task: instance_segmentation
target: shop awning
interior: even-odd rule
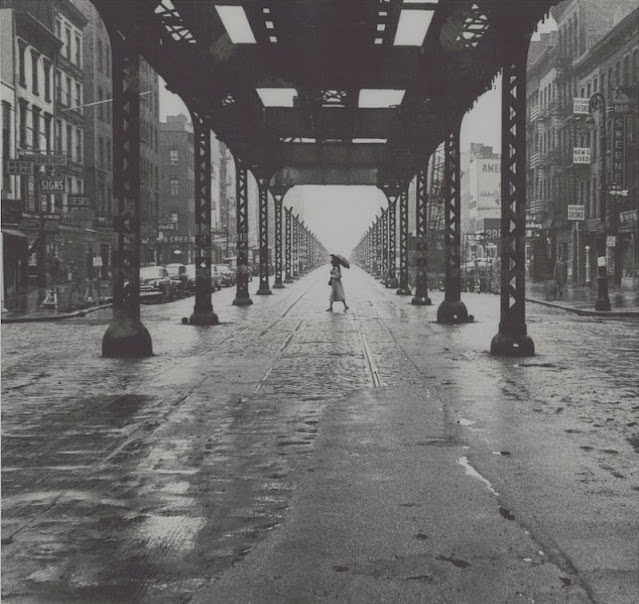
[[[16,229],[7,228],[3,227],[1,230],[3,235],[27,239],[27,234],[26,236],[23,232]]]

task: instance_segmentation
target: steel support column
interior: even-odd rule
[[[510,39],[505,41],[506,57],[502,77],[502,142],[501,165],[501,304],[499,330],[491,343],[491,353],[496,355],[529,356],[534,354],[534,343],[528,335],[525,320],[525,216],[526,194],[526,61],[530,35],[519,34],[514,27]]]
[[[388,208],[382,208],[381,221],[381,267],[382,267],[380,279],[385,285],[388,272]]]
[[[259,287],[256,293],[258,295],[272,295],[269,283],[269,268],[268,245],[268,187],[270,176],[261,175],[257,177],[259,200],[259,211],[258,234],[260,248],[259,251]]]
[[[465,305],[461,300],[461,280],[460,269],[461,239],[461,201],[460,178],[460,134],[461,120],[457,120],[456,124],[445,140],[444,183],[445,242],[445,298],[437,309],[437,321],[441,323],[459,323],[468,322],[469,316]]]
[[[195,251],[196,285],[194,310],[189,319],[183,319],[184,323],[195,325],[215,325],[219,323],[217,315],[213,312],[211,278],[211,144],[210,140],[211,130],[208,122],[197,114],[192,112],[192,120],[194,131],[194,155],[195,163],[194,168],[195,190]]]
[[[292,272],[292,208],[284,208],[285,212],[286,221],[285,244],[286,249],[285,250],[285,283],[293,283]]]
[[[282,214],[283,200],[286,190],[271,190],[274,201],[274,214],[275,240],[274,244],[275,250],[275,280],[273,286],[274,289],[280,289],[285,287],[282,278],[283,261],[282,254],[283,250],[282,233]]]
[[[409,227],[408,212],[409,208],[408,201],[408,184],[400,192],[400,246],[399,287],[397,291],[397,295],[411,295],[412,292],[409,286],[408,263],[408,237]]]
[[[140,193],[139,60],[138,54],[127,46],[125,42],[113,37],[112,47],[114,168],[113,172],[115,205],[114,228],[116,235],[116,242],[112,260],[113,288],[113,318],[103,337],[102,344],[102,354],[106,357],[144,357],[152,355],[152,343],[151,336],[140,320],[139,274],[140,258]]]
[[[397,201],[399,194],[399,190],[387,195],[388,203],[388,276],[386,282],[386,287],[395,288],[399,285],[396,274],[396,258],[397,254],[396,237],[396,225]]]
[[[427,219],[427,177],[428,159],[422,168],[417,172],[416,179],[416,236],[415,240],[416,250],[415,263],[416,261],[416,272],[415,295],[411,302],[414,305],[431,305],[432,302],[428,295],[427,286],[426,241]]]
[[[381,260],[382,258],[381,241],[381,218],[378,216],[376,216],[374,226],[375,253],[375,276],[379,276],[381,272],[382,268],[382,264]]]
[[[243,306],[247,306],[253,303],[248,291],[249,273],[248,236],[249,227],[248,222],[248,178],[246,163],[238,156],[235,157],[236,175],[236,218],[237,240],[237,268],[236,295],[232,305]]]
[[[298,277],[297,250],[298,219],[297,215],[291,214],[291,227],[292,225],[291,237],[292,241],[291,246],[291,275],[293,280],[296,280]]]

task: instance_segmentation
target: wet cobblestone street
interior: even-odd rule
[[[538,355],[525,359],[492,358],[487,352],[499,320],[499,297],[489,294],[462,294],[475,323],[453,327],[436,324],[436,308],[444,294],[432,292],[433,307],[414,307],[355,267],[343,277],[350,311],[325,312],[327,294],[325,266],[270,296],[254,296],[252,307],[232,307],[233,291],[225,288],[212,297],[221,325],[199,329],[179,323],[192,310],[193,298],[142,308],[142,320],[152,336],[155,356],[138,361],[100,358],[100,340],[110,319],[109,309],[62,322],[2,325],[2,600],[9,602],[121,602],[176,603],[194,599],[276,533],[290,516],[296,495],[326,455],[317,440],[339,418],[348,425],[370,419],[356,397],[373,390],[390,406],[406,393],[441,421],[441,434],[425,447],[449,443],[499,496],[493,508],[496,520],[514,520],[572,586],[538,601],[630,602],[639,592],[639,463],[639,388],[637,377],[639,320],[587,319],[535,304],[527,305],[527,325]],[[396,443],[403,439],[401,424],[387,438]]]

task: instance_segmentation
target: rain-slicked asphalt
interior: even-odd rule
[[[636,603],[639,599],[639,450],[638,321],[583,317],[528,303],[526,320],[538,354],[530,359],[497,359],[486,352],[498,325],[499,297],[487,293],[462,295],[475,324],[443,326],[434,322],[441,292],[432,292],[433,307],[414,307],[355,267],[343,275],[350,311],[327,313],[326,266],[269,296],[253,296],[253,307],[233,308],[230,288],[212,296],[221,326],[194,328],[179,322],[192,311],[193,299],[142,308],[142,319],[152,335],[155,357],[138,361],[100,358],[100,342],[111,315],[108,310],[61,322],[2,325],[2,600],[9,602],[485,602],[565,602]]]

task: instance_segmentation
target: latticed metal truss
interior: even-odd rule
[[[154,0],[131,2],[127,0],[93,0],[110,31],[117,32],[141,54],[188,106],[209,117],[216,135],[251,166],[267,164],[277,167],[276,181],[283,185],[310,183],[378,184],[413,175],[426,152],[435,148],[447,135],[445,116],[463,114],[488,87],[508,57],[501,40],[510,28],[529,33],[557,0],[446,0],[406,3],[402,0],[307,0],[303,2],[239,0]],[[400,17],[405,10],[428,12],[431,20],[423,39],[405,46],[400,39]],[[221,15],[224,7],[243,13],[250,35],[249,41],[235,39]],[[379,104],[365,100],[369,91],[401,91],[401,95]],[[286,102],[265,102],[259,91],[286,91]]]

